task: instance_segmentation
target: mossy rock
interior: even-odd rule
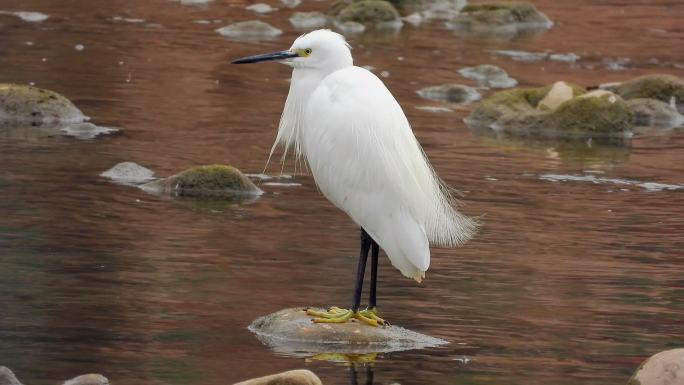
[[[65,97],[53,91],[25,85],[9,84],[0,84],[0,125],[10,125],[29,124],[33,125],[52,124],[66,124],[83,122],[89,119],[74,104]]]
[[[339,22],[344,22],[351,21],[365,24],[388,23],[401,23],[398,11],[390,2],[382,0],[371,0],[347,1],[343,0],[333,3],[328,12],[330,15],[335,16]]]
[[[481,99],[481,94],[474,88],[459,84],[444,84],[442,85],[432,86],[416,91],[419,96],[428,100],[439,101],[458,104],[466,104]]]
[[[671,128],[682,126],[684,123],[684,118],[673,105],[656,99],[640,98],[626,100],[627,104],[633,113],[633,121],[636,126],[644,127]]]
[[[628,382],[628,385],[670,385],[681,384],[684,377],[684,349],[681,348],[664,351],[656,354],[650,357],[639,366]]]
[[[261,194],[261,190],[238,169],[228,165],[209,165],[191,168],[178,174],[142,185],[142,189],[149,192],[161,194],[167,194],[178,197],[234,199],[245,197],[250,197]]]
[[[652,75],[647,75],[635,78],[621,84],[614,91],[625,99],[648,98],[659,100],[668,104],[673,97],[680,110],[684,105],[684,80],[678,77],[666,74],[654,74]]]
[[[482,101],[464,121],[474,127],[488,127],[496,130],[523,135],[546,137],[579,136],[623,136],[628,133],[632,126],[632,113],[626,102],[617,95],[609,93],[588,97],[580,86],[570,85],[573,89],[573,98],[562,103],[554,110],[538,109],[539,102],[550,92],[551,87],[512,89],[499,92]]]
[[[553,22],[544,14],[537,9],[533,4],[526,2],[503,2],[499,3],[490,3],[470,4],[465,6],[461,11],[448,25],[454,29],[485,33],[486,34],[513,34],[527,30],[545,30],[553,27]]]

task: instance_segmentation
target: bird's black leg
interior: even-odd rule
[[[351,364],[349,367],[349,379],[350,385],[358,385],[358,379],[356,367],[353,362]]]
[[[357,267],[357,274],[354,294],[353,296],[351,310],[355,313],[359,310],[361,295],[367,259],[369,250],[371,246],[372,240],[370,236],[366,232],[362,227],[361,232],[361,243],[360,254]]]
[[[376,308],[377,302],[376,292],[377,284],[377,275],[378,265],[379,245],[373,240],[371,240],[371,283],[370,289],[369,304],[368,308],[371,309]]]

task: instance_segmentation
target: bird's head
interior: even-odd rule
[[[325,29],[321,29],[302,35],[295,40],[290,49],[282,51],[245,57],[232,61],[233,64],[244,64],[261,62],[266,61],[277,61],[295,68],[304,69],[332,70],[352,65],[352,58],[349,44],[345,40],[343,36],[335,32]]]

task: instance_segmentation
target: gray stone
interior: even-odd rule
[[[36,23],[37,22],[41,22],[48,19],[50,16],[43,13],[37,12],[19,11],[15,12],[5,11],[0,11],[0,15],[10,15],[15,16],[23,20],[23,21]]]
[[[250,5],[246,7],[246,9],[254,12],[260,14],[265,14],[273,12],[277,10],[277,9],[272,7],[268,4],[264,3],[256,3]]]
[[[273,38],[282,34],[282,30],[276,28],[265,22],[257,20],[251,20],[249,21],[244,21],[225,26],[216,30],[216,32],[225,37],[239,40],[244,39],[248,40],[255,39],[266,39]]]
[[[430,100],[446,102],[458,104],[466,104],[480,99],[481,97],[480,93],[476,90],[474,88],[458,84],[444,84],[442,85],[427,87],[417,91],[417,94],[422,97]]]
[[[8,368],[4,366],[0,366],[0,385],[22,385],[11,370]]]
[[[680,385],[684,384],[684,348],[680,348],[664,351],[656,354],[650,357],[641,364],[629,381],[627,385]]]
[[[105,377],[99,374],[84,374],[71,379],[64,382],[63,385],[109,385],[109,380]]]
[[[271,375],[248,380],[234,384],[235,385],[322,385],[321,380],[312,372],[308,370],[303,370],[293,370]]]
[[[298,7],[301,3],[303,1],[299,0],[281,0],[281,3],[285,6],[289,8],[294,8]]]
[[[88,122],[83,122],[81,123],[73,123],[62,126],[60,126],[60,130],[64,135],[75,137],[79,139],[93,139],[101,135],[105,135],[120,131],[116,128],[110,127],[98,126],[92,123]]]
[[[31,86],[12,84],[0,84],[0,125],[43,124],[63,124],[84,122],[88,119],[73,103],[63,96],[52,91]]]
[[[675,76],[666,74],[652,74],[635,78],[620,84],[614,91],[625,99],[642,98],[649,98],[659,100],[666,103],[670,103],[673,97],[677,107],[680,111],[684,110],[684,79]]]
[[[328,22],[327,17],[323,13],[319,12],[295,12],[289,19],[290,23],[296,28],[301,29],[319,29],[325,26]]]
[[[332,4],[328,11],[329,15],[335,18],[336,22],[340,23],[349,22],[356,22],[366,25],[370,25],[382,27],[390,27],[392,26],[400,28],[403,24],[397,10],[390,2],[382,0],[360,0],[356,1],[346,0],[339,0]]]
[[[191,168],[175,175],[143,184],[139,187],[147,192],[164,195],[170,195],[175,197],[208,198],[234,200],[250,199],[261,194],[261,190],[238,169],[228,165],[209,165]]]
[[[500,3],[479,3],[466,5],[457,16],[447,23],[448,27],[456,30],[479,35],[495,36],[500,35],[513,35],[542,32],[552,27],[553,23],[547,16],[538,10],[533,4],[525,2],[504,2]]]
[[[508,57],[516,61],[522,61],[527,62],[544,60],[548,58],[549,54],[542,52],[532,52],[513,50],[494,50],[492,52],[498,55]]]
[[[344,22],[335,22],[335,27],[338,31],[347,36],[352,35],[356,35],[364,32],[366,29],[365,25],[357,22],[351,21]]]
[[[644,127],[666,128],[666,129],[678,127],[684,125],[684,116],[677,111],[674,103],[669,104],[655,99],[641,98],[627,100],[627,104],[634,114],[634,125]]]
[[[478,65],[480,66],[462,68],[458,72],[466,78],[477,81],[480,86],[495,88],[509,88],[517,85],[517,81],[509,76],[506,71],[494,65],[488,64]]]
[[[442,345],[449,343],[443,340],[418,333],[396,326],[375,327],[353,321],[338,324],[314,323],[302,308],[291,308],[282,310],[257,319],[248,327],[261,341],[281,353],[298,356],[311,356],[322,352],[346,354],[364,354],[378,352],[388,352],[424,348]]]
[[[127,185],[137,185],[148,182],[154,179],[154,172],[133,162],[121,162],[108,170],[101,173],[100,176],[110,179],[116,183]]]

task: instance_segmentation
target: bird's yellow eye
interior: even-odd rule
[[[302,49],[298,50],[298,53],[300,57],[307,57],[312,53],[312,49],[308,48],[309,49]]]

